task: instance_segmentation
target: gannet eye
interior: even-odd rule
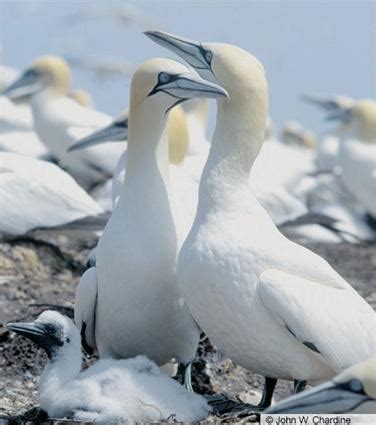
[[[161,72],[158,77],[159,84],[160,83],[165,84],[169,82],[171,78],[172,77],[168,74],[164,72]]]
[[[209,64],[210,64],[213,58],[213,55],[211,51],[206,51],[205,54],[205,59],[208,63]]]
[[[69,343],[70,342],[70,338],[68,336],[65,341],[67,342],[65,343]]]
[[[363,392],[363,387],[362,382],[357,379],[352,379],[348,384],[349,389],[354,392]]]

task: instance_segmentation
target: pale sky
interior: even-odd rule
[[[133,2],[115,1],[54,1],[44,2],[0,0],[0,39],[2,50],[1,58],[4,63],[21,69],[30,63],[34,57],[48,52],[68,57],[107,58],[117,58],[131,63],[135,66],[145,59],[155,56],[173,56],[146,38],[141,32],[146,29],[159,28],[201,41],[221,41],[235,44],[246,49],[259,58],[266,68],[270,89],[270,113],[278,128],[287,120],[296,119],[309,128],[322,131],[325,127],[318,112],[298,99],[301,93],[343,94],[355,97],[376,97],[376,1],[144,1]],[[116,115],[128,105],[129,77],[118,76],[108,80],[102,80],[89,71],[73,67],[73,86],[88,89],[93,95],[97,109]],[[139,23],[123,23],[118,12],[127,4],[126,15],[135,15]]]

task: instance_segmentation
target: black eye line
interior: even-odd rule
[[[158,80],[156,84],[147,97],[149,97],[155,94],[159,91],[161,91],[165,92],[167,94],[172,95],[169,93],[167,93],[163,90],[163,86],[170,83],[175,81],[179,79],[180,78],[182,74],[169,74],[165,72],[163,73],[167,74],[170,78],[169,81],[165,83],[160,82],[159,80],[159,76],[161,73],[158,76]]]

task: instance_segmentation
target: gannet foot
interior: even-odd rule
[[[215,415],[228,418],[233,417],[241,417],[248,416],[262,412],[265,408],[257,404],[257,406],[242,402],[241,400],[235,400],[230,398],[224,394],[215,394],[213,395],[204,395],[209,405],[212,409],[212,413]]]

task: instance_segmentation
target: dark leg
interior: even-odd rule
[[[304,391],[305,387],[306,387],[306,382],[308,381],[302,380],[294,380],[294,394],[296,394],[300,392]]]
[[[264,409],[265,409],[271,405],[271,403],[275,387],[277,383],[277,379],[273,378],[265,377],[265,383],[263,391],[262,398],[258,406],[259,408]]]
[[[217,395],[205,396],[213,410],[215,414],[221,415],[241,417],[248,416],[254,413],[260,412],[262,411],[271,405],[272,398],[277,379],[265,377],[265,383],[261,400],[258,405],[253,405],[236,400],[230,399],[224,395]]]
[[[191,378],[191,374],[192,362],[189,363],[185,365],[183,364],[179,364],[178,371],[178,375],[180,375],[181,374],[184,386],[188,391],[193,392],[193,390]]]

